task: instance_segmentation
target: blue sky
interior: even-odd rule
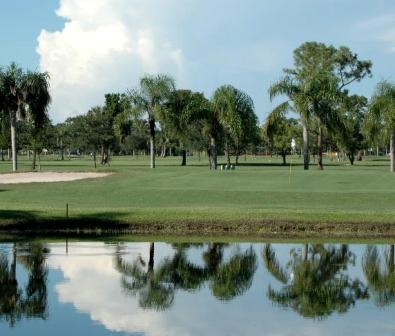
[[[365,80],[352,88],[355,92],[369,96],[378,81],[384,79],[395,81],[395,0],[247,0],[243,1],[229,0],[41,0],[3,1],[0,14],[0,40],[2,47],[0,55],[0,64],[4,66],[14,61],[26,68],[37,68],[50,72],[53,100],[50,113],[53,120],[58,122],[69,116],[84,113],[91,107],[102,103],[104,93],[127,90],[135,86],[139,77],[145,73],[164,72],[172,74],[176,79],[179,87],[186,87],[205,92],[209,98],[215,88],[223,84],[232,84],[244,90],[252,96],[256,104],[256,111],[261,121],[273,106],[267,95],[268,86],[280,76],[282,68],[292,66],[292,51],[305,41],[318,41],[337,46],[346,45],[359,54],[360,58],[373,60],[373,78]]]

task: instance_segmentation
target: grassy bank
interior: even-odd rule
[[[205,159],[189,158],[189,166],[181,168],[179,158],[158,159],[158,168],[150,171],[147,158],[122,157],[113,159],[110,167],[100,167],[97,171],[113,171],[114,175],[101,179],[61,183],[14,185],[0,185],[0,226],[6,230],[22,230],[65,229],[74,230],[79,227],[104,230],[122,230],[131,232],[194,233],[226,232],[267,235],[285,231],[298,234],[336,232],[340,234],[367,233],[393,235],[391,224],[395,224],[395,175],[388,173],[388,162],[384,160],[366,160],[351,167],[345,162],[328,161],[324,172],[317,171],[313,165],[310,171],[303,171],[300,160],[294,157],[292,168],[281,166],[276,158],[243,158],[239,167],[234,171],[209,171]],[[69,161],[43,160],[42,171],[93,171],[91,159],[73,159]],[[9,162],[1,162],[1,173],[11,170]],[[29,162],[21,160],[21,170],[29,170]],[[69,220],[65,218],[65,203],[69,203]]]

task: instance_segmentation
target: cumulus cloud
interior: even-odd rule
[[[65,19],[65,24],[61,31],[50,32],[43,30],[39,36],[37,50],[40,57],[40,69],[50,73],[53,102],[51,110],[51,117],[56,121],[60,121],[67,117],[87,112],[90,107],[102,103],[104,93],[123,91],[136,85],[138,78],[145,73],[163,72],[168,73],[179,79],[185,78],[183,51],[169,40],[165,30],[154,22],[160,8],[153,7],[151,1],[143,2],[136,0],[61,0],[57,15]]]

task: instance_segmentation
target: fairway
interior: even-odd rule
[[[286,222],[291,221],[318,223],[393,223],[395,216],[395,177],[389,173],[388,161],[368,159],[353,166],[341,162],[326,160],[325,171],[318,171],[312,164],[309,171],[303,171],[300,158],[294,157],[292,167],[279,165],[280,159],[268,157],[241,157],[239,166],[233,171],[209,171],[205,156],[200,161],[194,157],[188,157],[188,166],[182,168],[178,157],[159,159],[157,169],[149,169],[147,158],[114,157],[110,166],[94,169],[90,159],[75,158],[63,161],[45,160],[41,162],[42,171],[80,172],[84,171],[113,172],[111,176],[97,179],[54,183],[35,183],[20,185],[1,185],[0,190],[0,217],[2,224],[27,219],[48,219],[65,217],[65,204],[69,204],[69,218],[82,218],[87,217],[110,221],[147,222],[230,221],[246,222],[263,221]],[[9,162],[1,162],[1,173],[8,172],[11,168]],[[21,171],[30,170],[29,162],[20,160]]]

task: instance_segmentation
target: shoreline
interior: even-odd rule
[[[341,239],[345,238],[388,239],[395,238],[395,223],[375,222],[358,223],[354,222],[320,222],[316,223],[309,221],[259,220],[193,220],[189,219],[183,220],[131,221],[113,220],[94,218],[52,218],[54,219],[16,220],[6,223],[0,223],[0,235],[46,236],[51,235],[76,237],[91,236],[105,236],[134,235],[194,237],[226,237],[243,238],[247,237],[260,238],[273,238],[277,239],[296,238],[307,239],[312,238]]]

